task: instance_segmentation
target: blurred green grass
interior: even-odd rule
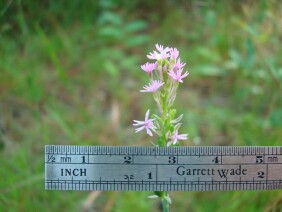
[[[134,134],[132,120],[142,117],[147,108],[155,108],[151,95],[141,95],[138,91],[147,80],[139,66],[146,61],[146,54],[153,49],[153,44],[158,43],[179,48],[183,62],[187,62],[190,75],[179,89],[176,108],[185,114],[183,133],[188,131],[190,140],[183,145],[281,145],[282,137],[282,63],[281,59],[282,21],[281,13],[282,5],[277,1],[223,1],[219,3],[215,1],[141,1],[137,0],[127,1],[119,0],[97,1],[31,1],[12,0],[0,3],[0,162],[0,211],[34,211],[39,210],[94,211],[144,211],[159,210],[159,202],[145,198],[151,193],[131,192],[102,192],[88,208],[83,206],[89,197],[89,192],[44,191],[44,171],[43,150],[44,144],[117,145],[150,145],[150,140],[143,134]],[[175,192],[171,194],[173,200],[172,211],[280,211],[282,207],[282,196],[280,191],[249,191],[247,192]]]

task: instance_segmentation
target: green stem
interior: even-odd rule
[[[162,206],[163,212],[169,212],[169,204],[167,200],[163,197],[161,201],[162,202]]]
[[[162,131],[160,139],[159,146],[164,147],[168,146],[167,145],[167,132],[168,130],[166,122],[167,122],[168,116],[168,112],[170,108],[167,103],[168,103],[168,90],[169,90],[167,86],[167,74],[163,74],[162,77],[162,79],[165,85],[160,96],[161,98],[160,97],[161,112],[160,110],[161,114],[162,123],[165,125],[161,126],[161,131]],[[168,195],[166,191],[156,191],[155,194],[157,194],[161,199],[163,212],[169,212],[169,203],[165,197]],[[161,66],[162,68],[162,64],[158,64]]]

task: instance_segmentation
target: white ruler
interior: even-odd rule
[[[265,190],[282,189],[282,147],[258,147],[211,146],[195,147],[139,147],[117,146],[73,146],[47,145],[45,148],[45,188],[51,190],[94,190],[147,191],[212,191],[235,190]]]

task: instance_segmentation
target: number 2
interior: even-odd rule
[[[262,171],[260,171],[257,173],[258,177],[259,178],[263,179],[265,177],[265,173]]]
[[[133,163],[132,162],[132,157],[130,156],[124,156],[124,163],[129,164]]]

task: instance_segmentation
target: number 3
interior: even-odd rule
[[[174,156],[169,156],[169,162],[168,160],[169,164],[175,164],[176,162],[176,157]]]

